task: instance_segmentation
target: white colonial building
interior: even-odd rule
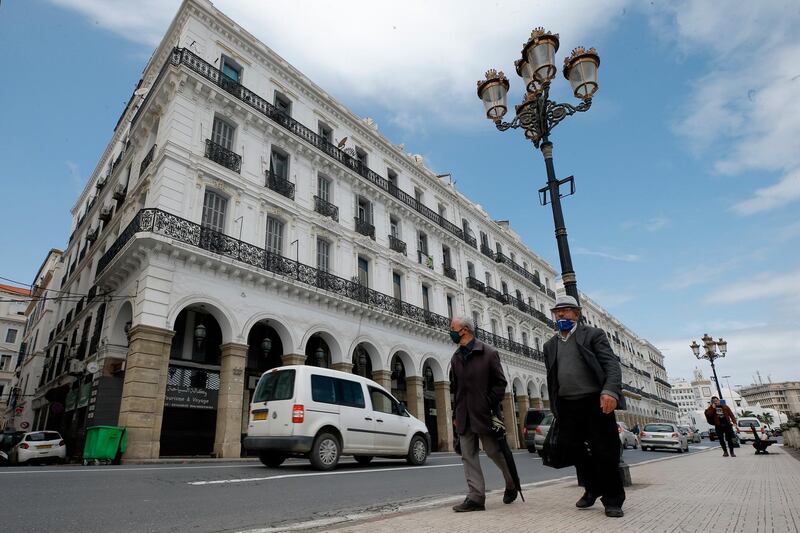
[[[6,427],[6,421],[8,417],[7,408],[13,402],[15,395],[14,378],[23,338],[25,323],[25,309],[30,297],[30,290],[7,285],[0,284],[0,428]]]
[[[499,348],[510,382],[503,409],[523,417],[528,406],[548,406],[541,344],[553,333],[549,309],[554,302],[555,270],[523,244],[508,222],[495,220],[411,155],[381,135],[372,119],[360,119],[206,0],[186,0],[151,58],[107,148],[73,209],[74,222],[59,288],[86,297],[59,303],[52,341],[45,348],[47,364],[35,401],[40,410],[36,427],[61,429],[74,447],[80,446],[85,426],[115,423],[128,427],[127,458],[193,454],[238,457],[251,395],[259,374],[278,365],[305,363],[361,373],[385,385],[429,426],[435,450],[451,449],[452,435],[448,365],[454,347],[447,334],[451,315],[463,313],[476,319],[479,337]],[[663,368],[662,355],[603,311],[602,322],[620,336],[615,348],[636,369]],[[641,382],[632,378],[655,396],[660,384]]]

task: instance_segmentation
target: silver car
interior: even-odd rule
[[[640,434],[640,444],[643,451],[654,450],[658,448],[675,450],[680,453],[687,452],[689,449],[687,437],[681,431],[676,424],[669,423],[651,423],[645,425]]]
[[[623,449],[627,449],[629,446],[637,450],[639,444],[636,435],[631,432],[628,428],[624,422],[617,422],[619,436],[621,445]]]
[[[696,429],[690,426],[682,425],[678,426],[682,433],[687,436],[687,441],[691,443],[701,443],[701,438],[699,434]]]
[[[541,453],[544,445],[545,439],[548,433],[554,417],[552,413],[548,413],[534,430],[534,445],[537,453]]]

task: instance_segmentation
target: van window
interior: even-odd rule
[[[393,398],[381,390],[370,387],[369,389],[373,408],[376,411],[388,414],[392,414],[400,416],[403,416],[400,406]]]
[[[284,370],[265,374],[261,379],[252,402],[263,402],[292,399],[294,391],[295,370]]]
[[[547,411],[535,410],[530,410],[526,412],[525,425],[528,426],[534,426],[540,424],[543,419],[547,413]]]
[[[738,427],[754,427],[759,428],[761,423],[757,420],[749,419],[740,419],[736,422],[738,422]]]
[[[312,400],[316,402],[334,404],[345,406],[361,408],[365,408],[365,402],[362,388],[360,383],[354,381],[326,376],[311,374]]]

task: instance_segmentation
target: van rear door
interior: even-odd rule
[[[274,369],[264,374],[260,379],[253,397],[248,428],[248,436],[288,436],[293,434],[292,411],[294,400],[294,396],[296,372],[294,369]]]

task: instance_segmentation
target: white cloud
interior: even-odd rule
[[[347,94],[349,101],[365,98],[385,109],[397,124],[411,131],[417,130],[420,124],[438,120],[453,127],[483,121],[482,107],[475,93],[476,82],[489,67],[504,70],[512,81],[512,93],[519,95],[521,82],[513,70],[513,63],[533,28],[540,25],[560,33],[562,40],[558,60],[578,44],[594,45],[601,33],[614,31],[612,22],[630,0],[551,2],[544,0],[500,0],[489,2],[437,1],[411,0],[397,3],[354,0],[345,3],[331,0],[317,0],[311,9],[308,2],[266,2],[259,0],[217,0],[214,5],[333,94]],[[136,9],[130,9],[130,0],[50,0],[57,4],[81,12],[101,26],[130,40],[154,46],[163,34],[178,7],[177,0],[138,0]],[[567,83],[558,84],[566,93]]]
[[[71,161],[65,161],[65,165],[66,165],[69,171],[70,179],[74,189],[78,192],[82,190],[88,178],[81,176],[79,169],[77,164]]]
[[[619,254],[592,250],[581,247],[577,247],[573,252],[577,255],[585,255],[594,256],[616,261],[625,262],[637,262],[642,259],[641,255],[635,254]]]
[[[795,2],[788,0],[771,0],[727,3],[722,10],[718,4],[699,0],[688,0],[674,3],[666,9],[675,23],[657,26],[673,37],[676,45],[686,55],[709,57],[709,73],[692,82],[693,92],[675,130],[690,141],[692,148],[699,153],[713,146],[724,147],[723,154],[712,165],[719,174],[757,177],[777,172],[781,175],[776,183],[756,190],[753,196],[734,205],[733,211],[741,215],[750,215],[774,209],[800,200],[800,154],[796,140],[800,135],[800,107],[796,104],[800,93],[800,46],[795,37],[795,29],[800,23],[800,13]]]
[[[718,289],[709,294],[705,301],[710,304],[725,304],[738,303],[756,300],[779,299],[783,300],[800,298],[800,268],[794,271],[780,274],[772,273],[766,273],[744,280],[740,280],[727,286]]]

